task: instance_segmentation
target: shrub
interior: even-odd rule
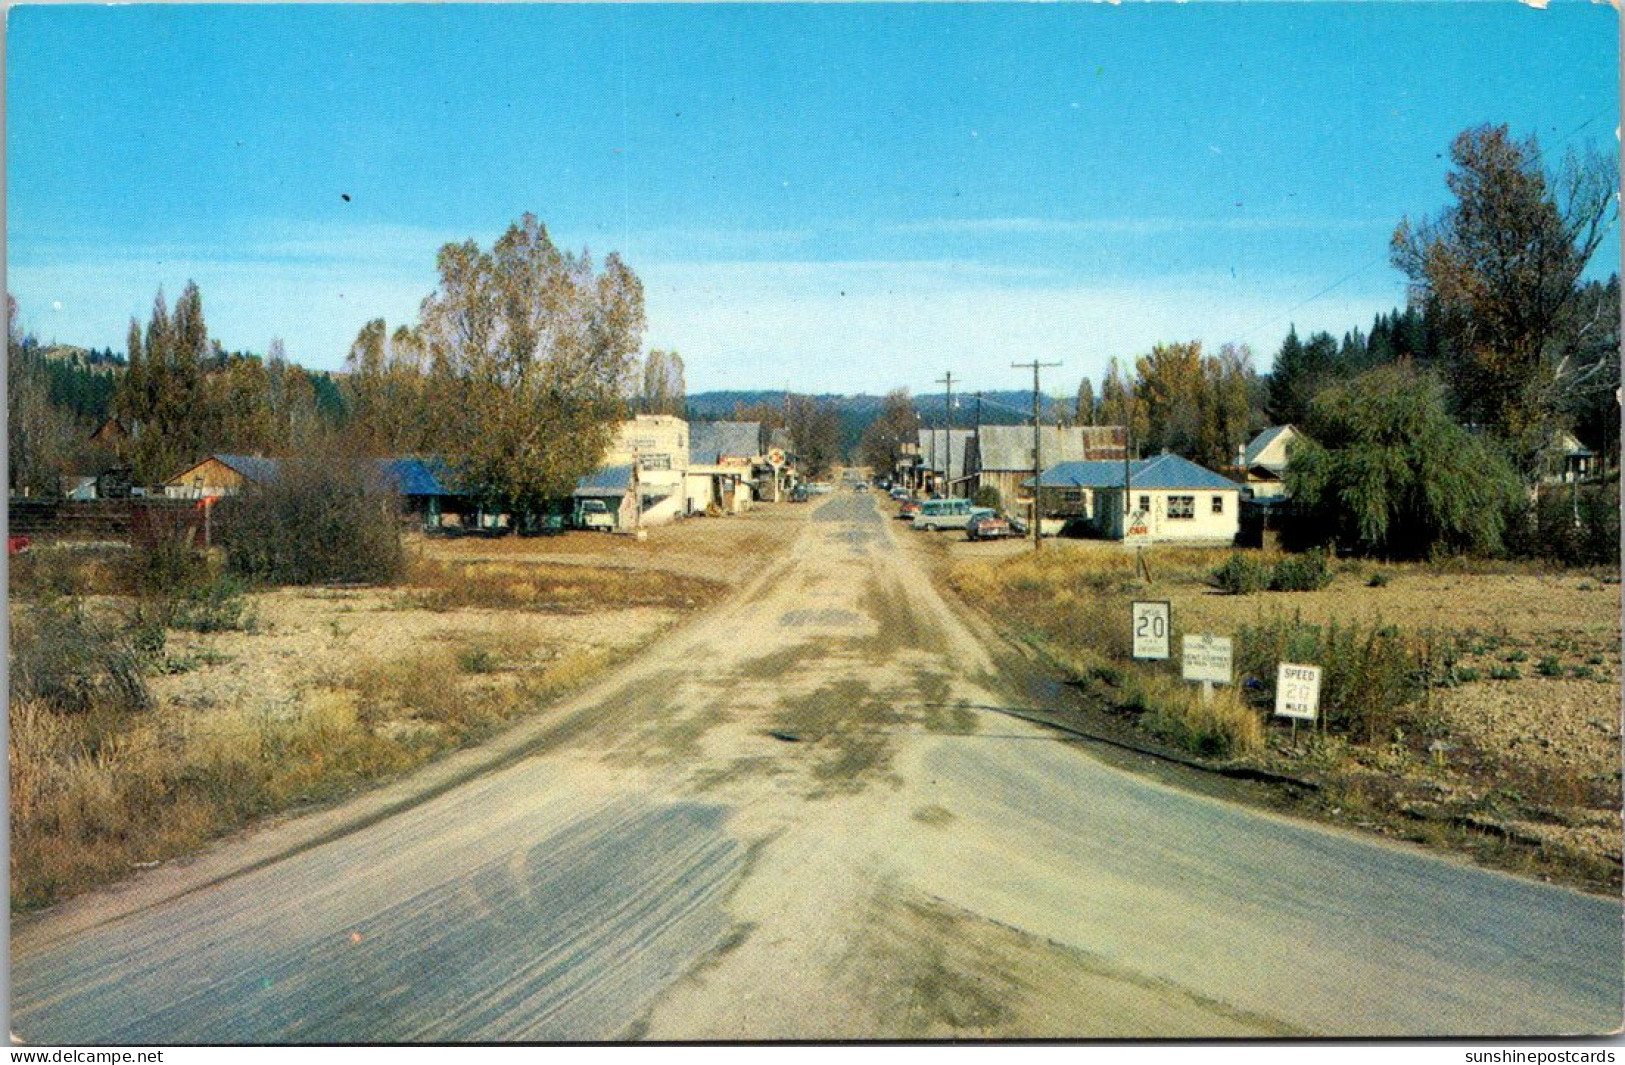
[[[1167,676],[1139,673],[1132,678],[1123,707],[1144,714],[1140,723],[1152,733],[1200,756],[1211,758],[1235,757],[1256,751],[1262,746],[1263,732],[1259,711],[1241,701],[1234,688],[1215,689],[1210,703],[1204,702],[1200,689]]]
[[[1376,571],[1369,579],[1367,583],[1368,587],[1377,588],[1386,587],[1390,581],[1389,575],[1383,571]]]
[[[1002,510],[1002,503],[1000,493],[994,485],[983,485],[976,489],[972,497],[972,502],[975,506],[991,508],[995,510]]]
[[[275,478],[224,501],[219,508],[219,542],[225,549],[229,571],[255,581],[300,585],[340,582],[391,583],[401,575],[405,561],[395,514],[396,502],[374,467],[364,461],[327,457],[283,461]]]
[[[1556,657],[1548,655],[1541,658],[1536,667],[1536,672],[1545,677],[1560,677],[1564,673],[1563,668]]]
[[[1326,552],[1322,549],[1316,548],[1298,555],[1284,557],[1275,564],[1270,574],[1269,587],[1277,591],[1316,591],[1325,587],[1333,580]]]
[[[255,623],[245,596],[246,588],[240,579],[227,575],[191,590],[177,600],[171,612],[170,623],[172,627],[202,633],[230,631],[251,631]]]
[[[1462,683],[1469,683],[1474,682],[1480,679],[1480,673],[1478,669],[1470,667],[1463,667],[1456,672],[1456,679]]]
[[[77,599],[60,599],[35,606],[13,619],[11,656],[10,693],[13,702],[32,702],[53,711],[76,714],[95,712],[116,713],[149,709],[152,701],[142,674],[142,655],[114,626],[92,618]]]
[[[1329,729],[1364,733],[1368,740],[1390,733],[1404,707],[1420,699],[1432,684],[1448,681],[1454,675],[1455,653],[1451,639],[1427,634],[1410,637],[1391,625],[1364,628],[1357,624],[1324,626],[1304,623],[1299,615],[1273,617],[1256,626],[1243,626],[1236,639],[1238,673],[1254,680],[1261,700],[1273,704],[1277,666],[1283,661],[1314,664],[1322,666],[1321,713]]]
[[[1520,679],[1522,675],[1520,668],[1516,665],[1498,665],[1492,667],[1490,671],[1490,679],[1499,681]]]
[[[1271,579],[1271,569],[1265,562],[1251,554],[1234,553],[1213,574],[1213,579],[1217,586],[1231,594],[1246,595],[1260,591],[1269,586]]]

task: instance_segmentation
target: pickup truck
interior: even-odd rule
[[[606,532],[612,532],[616,526],[616,515],[608,507],[604,501],[595,499],[586,499],[579,504],[576,515],[575,526],[581,529],[595,529]]]

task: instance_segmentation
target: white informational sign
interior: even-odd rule
[[[1232,638],[1206,634],[1185,634],[1182,640],[1182,675],[1185,680],[1208,682],[1216,684],[1230,684],[1232,675]]]
[[[1134,601],[1132,605],[1132,657],[1137,660],[1165,660],[1171,658],[1171,604],[1165,601]]]
[[[1321,667],[1310,665],[1281,662],[1278,668],[1275,708],[1275,716],[1312,721],[1317,718],[1322,672]]]

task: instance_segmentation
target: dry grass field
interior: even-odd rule
[[[583,533],[531,540],[410,540],[407,578],[395,587],[225,589],[207,612],[180,610],[157,639],[124,580],[120,550],[41,546],[12,574],[13,664],[53,639],[87,651],[76,672],[92,679],[113,652],[139,664],[142,708],[107,685],[93,686],[69,713],[47,676],[37,686],[55,698],[13,698],[10,713],[11,880],[13,909],[36,908],[193,850],[260,817],[344,796],[427,762],[544,708],[749,578],[788,543],[794,511],[764,506],[751,514],[651,530],[647,540]]]
[[[1036,556],[1027,543],[974,544],[945,540],[934,546],[955,589],[1006,633],[1033,648],[1154,741],[1303,777],[1320,785],[1310,806],[1321,815],[1421,841],[1475,851],[1492,862],[1593,887],[1619,885],[1621,857],[1621,599],[1618,573],[1486,562],[1405,563],[1335,562],[1331,584],[1317,591],[1228,594],[1213,586],[1212,573],[1231,553],[1224,549],[1147,547],[1148,581],[1134,554],[1117,545],[1091,541],[1052,541]],[[1246,668],[1264,662],[1259,641],[1284,635],[1334,642],[1371,690],[1349,692],[1350,710],[1341,725],[1319,735],[1268,716],[1266,678],[1249,686]],[[1177,667],[1130,662],[1128,602],[1138,598],[1170,601],[1176,636],[1205,631],[1237,639],[1238,684],[1205,708],[1176,677]]]

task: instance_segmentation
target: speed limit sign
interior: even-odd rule
[[[1134,601],[1132,605],[1132,657],[1137,660],[1165,660],[1171,658],[1171,604],[1166,601]]]

